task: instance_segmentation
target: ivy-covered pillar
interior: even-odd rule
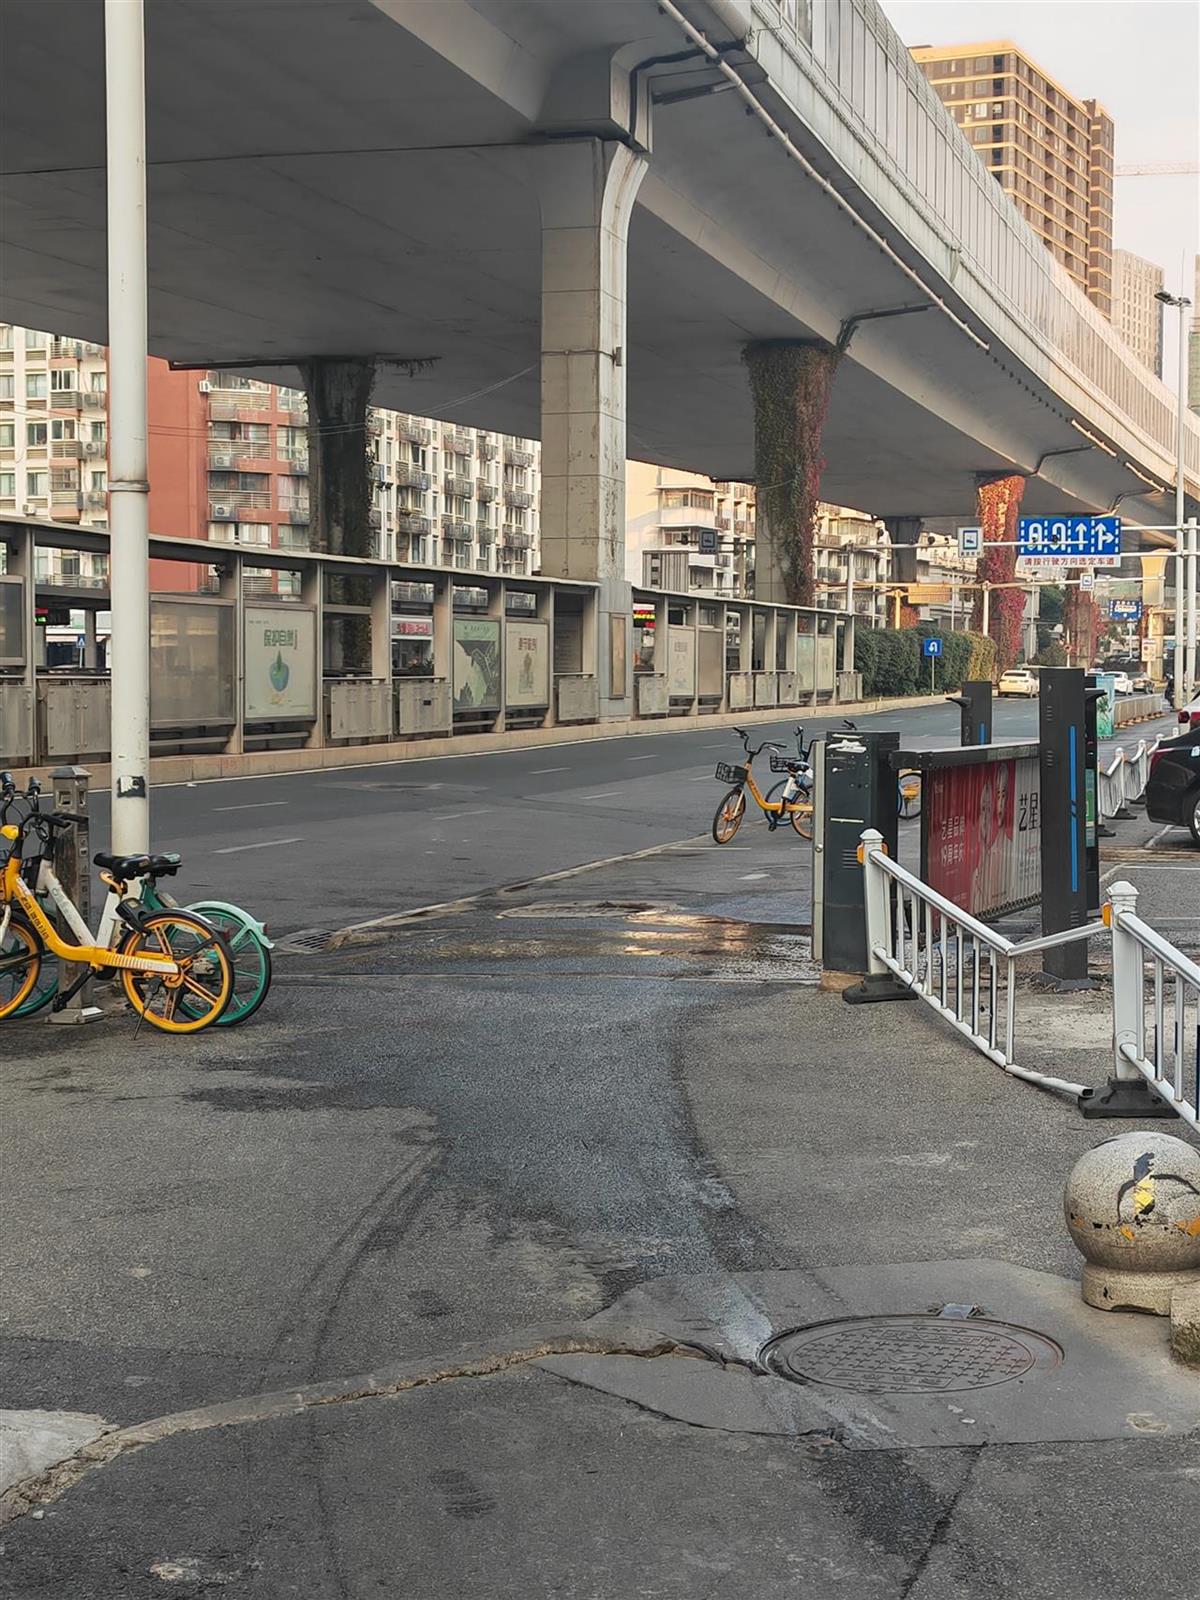
[[[372,554],[370,518],[372,491],[368,462],[368,407],[374,379],[374,362],[369,359],[315,358],[301,365],[308,405],[310,539],[313,550],[364,557]]]
[[[374,362],[368,358],[313,358],[300,366],[307,396],[309,469],[310,541],[312,549],[331,554],[367,557],[379,552],[370,525],[373,493],[368,457],[368,409],[374,378]],[[323,671],[368,673],[378,649],[373,649],[370,620],[366,616],[333,612],[327,618],[322,656]],[[325,599],[333,605],[369,606],[373,603],[369,578],[356,575],[330,575]]]
[[[1015,664],[1020,650],[1025,594],[1020,586],[996,587],[1015,583],[1017,522],[1025,484],[1024,476],[1012,474],[993,478],[981,478],[977,485],[976,518],[982,529],[983,548],[977,562],[976,573],[979,583],[971,626],[975,631],[983,631],[983,583],[991,584],[988,633],[996,642],[995,672],[998,676]]]
[[[750,377],[755,419],[756,537],[755,596],[759,599],[804,606],[814,605],[813,545],[821,476],[823,468],[822,437],[840,351],[823,343],[763,342],[748,345],[742,354]]]
[[[1068,665],[1086,667],[1094,663],[1099,629],[1099,612],[1093,594],[1083,589],[1079,582],[1083,569],[1076,568],[1068,571],[1063,606],[1064,640],[1068,655]]]

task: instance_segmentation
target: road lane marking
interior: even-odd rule
[[[291,802],[285,800],[270,801],[246,803],[229,806],[218,806],[213,809],[217,812],[223,812],[238,811],[246,809],[258,809],[272,807],[285,806]]]
[[[620,791],[605,791],[599,793],[581,796],[582,800],[592,800],[602,798],[614,797],[620,794]]]
[[[1149,840],[1144,848],[1152,848],[1169,833],[1175,830],[1175,825],[1165,825]]]
[[[741,881],[747,881],[765,879],[770,876],[767,872],[757,871],[741,875]]]
[[[650,754],[634,756],[626,758],[629,761],[642,761],[655,758],[655,753]]]
[[[287,845],[292,843],[303,842],[303,836],[296,836],[287,838],[257,842],[248,844],[217,849],[212,853],[221,854],[236,853],[264,848]]]
[[[435,813],[436,820],[456,820],[460,818],[486,814],[489,808],[478,808],[454,813],[443,813],[439,815]]]
[[[570,769],[566,766],[557,766],[553,767],[538,769],[532,769],[530,775],[543,775],[564,772]]]

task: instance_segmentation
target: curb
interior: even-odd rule
[[[806,706],[779,706],[683,717],[644,718],[482,734],[464,734],[372,744],[225,754],[151,757],[151,787],[242,778],[277,776],[489,754],[603,740],[655,735],[813,718],[832,721],[842,716],[867,715],[905,707],[947,703],[944,693]],[[13,768],[19,785],[33,775],[47,783],[53,764]],[[112,776],[109,762],[98,762],[88,767],[93,788],[107,787]]]

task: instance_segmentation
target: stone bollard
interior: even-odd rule
[[[1085,1302],[1099,1309],[1140,1311],[1170,1316],[1173,1292],[1200,1289],[1200,1150],[1180,1139],[1162,1132],[1127,1132],[1101,1143],[1083,1155],[1073,1167],[1064,1189],[1064,1208],[1069,1234],[1085,1259],[1081,1288]]]

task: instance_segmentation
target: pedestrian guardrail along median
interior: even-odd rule
[[[1018,1065],[1017,962],[1058,945],[1105,936],[1112,938],[1113,1077],[1124,1080],[1143,1079],[1189,1123],[1200,1128],[1200,1040],[1200,968],[1136,915],[1137,891],[1125,882],[1111,886],[1101,921],[1039,938],[1015,943],[943,897],[887,854],[881,834],[869,828],[861,837],[869,975],[877,979],[888,975],[927,1003],[991,1061],[1013,1076],[1078,1097],[1090,1093],[1089,1087]]]

